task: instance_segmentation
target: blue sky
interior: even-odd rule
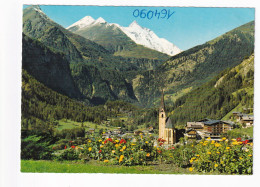
[[[46,6],[40,6],[43,12],[44,12],[53,20],[63,26],[67,27],[77,21],[86,16],[91,16],[95,19],[101,17],[110,23],[117,23],[123,26],[127,26],[135,20],[142,26],[152,30],[160,37],[164,38],[178,46],[180,49],[185,50],[200,44],[202,44],[230,30],[248,22],[254,20],[255,12],[254,8],[205,8],[183,7],[130,7],[94,6],[57,6],[50,5]],[[145,9],[147,13],[149,10],[153,11],[157,10],[160,11],[165,9],[175,13],[168,19],[158,19],[153,17],[152,19],[142,18],[133,16],[133,13],[136,9],[140,10]]]

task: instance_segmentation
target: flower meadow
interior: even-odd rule
[[[85,144],[79,145],[73,145],[72,141],[70,146],[65,146],[61,153],[57,156],[58,160],[77,160],[81,159],[86,161],[91,160],[97,160],[106,164],[131,166],[136,165],[151,165],[163,163],[170,164],[174,164],[180,167],[187,168],[191,173],[195,171],[204,172],[204,173],[215,172],[231,174],[252,174],[253,160],[253,143],[251,143],[247,140],[243,141],[239,138],[230,140],[223,138],[219,141],[208,139],[183,145],[169,146],[164,145],[165,141],[161,139],[155,140],[151,137],[145,137],[141,135],[131,139],[117,139],[111,138],[105,139],[98,137],[91,137],[86,140]]]

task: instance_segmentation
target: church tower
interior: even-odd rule
[[[162,91],[161,101],[159,109],[159,138],[162,138],[162,140],[164,136],[164,132],[166,120],[165,106],[164,101],[164,92]]]
[[[166,116],[164,100],[164,92],[162,91],[161,101],[159,109],[159,138],[165,140],[165,144],[167,145],[171,145],[175,143],[176,143],[176,130],[175,130],[171,120],[170,117],[168,117]]]

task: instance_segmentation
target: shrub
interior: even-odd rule
[[[40,136],[32,135],[33,136],[29,136],[21,141],[21,159],[26,159],[24,160],[30,159],[39,160],[43,159],[48,160],[52,159],[52,150],[49,146],[49,143],[44,141],[44,137]]]

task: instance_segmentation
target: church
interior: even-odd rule
[[[161,101],[159,109],[159,138],[160,138],[166,141],[165,142],[164,144],[169,145],[176,143],[176,129],[175,131],[174,126],[171,121],[170,117],[167,117],[165,110],[164,98],[164,94],[162,91]]]

